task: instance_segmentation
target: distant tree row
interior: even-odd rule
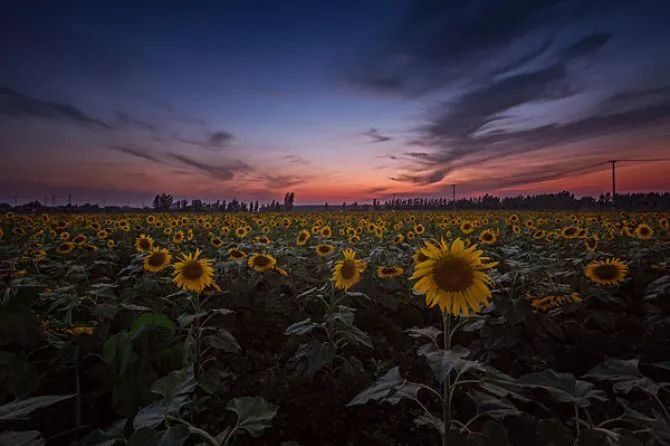
[[[462,198],[455,201],[447,198],[396,198],[380,203],[374,199],[373,204],[373,209],[406,209],[410,210],[427,209],[480,209],[484,210],[505,209],[528,210],[606,210],[614,208],[620,210],[670,210],[670,193],[647,193],[617,194],[613,203],[611,194],[602,194],[597,198],[587,196],[578,198],[568,191],[557,193],[530,195],[521,195],[502,198],[487,194],[479,197],[467,198]]]

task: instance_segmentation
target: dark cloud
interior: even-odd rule
[[[231,133],[224,131],[217,131],[210,134],[203,140],[199,140],[183,138],[178,138],[179,141],[202,148],[210,150],[223,148],[228,146],[232,141],[234,137]]]
[[[219,148],[227,146],[234,138],[232,134],[225,131],[218,131],[211,134],[208,140],[208,144],[213,147],[219,147]]]
[[[578,120],[559,124],[551,124],[526,130],[508,131],[485,135],[477,139],[476,144],[465,150],[445,150],[433,152],[411,152],[407,154],[415,161],[415,165],[408,168],[409,172],[393,178],[394,180],[424,185],[440,182],[447,174],[456,170],[479,165],[511,155],[526,153],[563,144],[579,142],[602,136],[629,133],[664,125],[670,125],[670,90],[664,96],[661,89],[653,89],[656,101],[639,107],[616,112],[612,112],[608,104],[612,104],[613,98],[606,99],[598,113]],[[566,166],[543,167],[537,171],[525,171],[521,174],[501,179],[495,186],[503,187],[560,178],[568,174],[583,170],[583,173],[598,168],[590,165],[585,167],[578,167],[576,171],[571,170],[563,171]],[[639,94],[625,93],[617,96],[636,98]],[[574,167],[574,161],[569,161],[567,167]],[[545,174],[537,177],[538,172]]]
[[[25,95],[7,87],[0,87],[0,115],[5,115],[14,118],[38,118],[51,120],[71,122],[91,128],[96,128],[111,129],[111,126],[100,120],[92,117],[72,105],[58,102],[44,100]]]
[[[467,82],[473,79],[490,77],[518,67],[538,57],[547,50],[552,38],[542,37],[540,47],[527,48],[529,42],[537,41],[537,37],[529,37],[540,31],[551,36],[551,28],[599,11],[605,2],[598,0],[583,2],[575,0],[544,0],[468,1],[451,2],[440,0],[418,1],[397,27],[390,32],[385,40],[368,54],[364,55],[350,75],[352,82],[374,89],[405,95],[417,95],[442,87],[457,80]],[[593,42],[584,42],[583,46],[598,44],[595,37]]]
[[[369,195],[373,195],[382,193],[388,190],[388,188],[386,187],[375,187],[371,188],[363,190],[364,193]]]
[[[108,149],[123,153],[130,155],[147,160],[159,163],[163,161],[159,159],[159,158],[150,153],[148,150],[130,146],[112,145],[107,146]]]
[[[386,142],[391,140],[394,138],[380,134],[380,132],[375,128],[370,128],[368,131],[363,133],[366,136],[370,139],[369,142],[373,143]]]
[[[119,111],[114,112],[117,122],[122,125],[128,127],[134,128],[139,130],[155,132],[157,128],[152,124],[133,116],[128,113]]]
[[[225,164],[221,164],[209,163],[197,160],[191,157],[171,152],[166,155],[172,159],[184,165],[192,168],[200,172],[217,180],[225,181],[233,179],[236,172],[250,170],[250,166],[243,162],[234,160]]]
[[[603,32],[595,32],[586,36],[565,48],[558,53],[559,58],[563,60],[568,60],[588,55],[599,49],[607,43],[611,39],[612,35],[611,33]]]
[[[262,178],[266,183],[269,188],[283,188],[292,187],[305,182],[305,179],[294,175],[267,175]]]

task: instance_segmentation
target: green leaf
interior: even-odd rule
[[[241,348],[234,336],[229,332],[221,327],[216,334],[209,335],[202,338],[203,343],[212,347],[218,350],[221,350],[230,353],[238,353]]]
[[[399,367],[396,366],[375,381],[372,385],[355,396],[347,405],[348,406],[362,405],[372,400],[374,401],[383,399],[388,396],[391,392],[406,381],[400,376]]]
[[[40,432],[35,430],[31,430],[29,431],[9,431],[0,433],[0,445],[15,446],[41,446],[45,444]]]
[[[77,394],[71,394],[67,395],[46,395],[17,400],[11,402],[0,406],[0,420],[17,420],[24,419],[34,411],[41,408],[50,406],[57,403],[74,397]]]
[[[173,322],[165,315],[161,313],[146,313],[139,316],[133,323],[131,329],[131,336],[135,336],[141,329],[148,326],[155,327],[166,330],[172,335],[174,335],[175,328]]]
[[[507,416],[520,416],[521,413],[514,404],[511,403],[508,399],[496,397],[470,388],[468,395],[477,405],[479,413],[484,413],[493,418],[498,420],[502,420]]]
[[[154,382],[151,388],[152,393],[158,394],[162,396],[167,400],[173,399],[174,397],[192,393],[195,389],[197,383],[193,372],[193,368],[190,366],[183,369],[170,372],[167,376],[160,378]]]
[[[308,343],[302,344],[298,349],[294,357],[297,361],[305,361],[306,365],[306,373],[309,379],[313,379],[314,375],[325,365],[331,361],[333,356],[332,349],[322,344],[316,339],[311,339]]]
[[[418,426],[431,428],[435,430],[442,435],[445,429],[445,425],[441,419],[436,417],[429,413],[424,413],[424,414],[414,419],[414,423]]]
[[[468,356],[470,351],[460,346],[456,346],[450,350],[444,350],[435,348],[430,344],[433,348],[422,349],[422,353],[425,357],[437,381],[442,385],[448,374],[454,370],[465,373],[470,370],[476,370],[483,371],[485,370],[482,364],[476,361],[471,361],[463,358]]]
[[[306,334],[310,332],[315,328],[320,325],[312,322],[310,317],[304,320],[293,324],[288,327],[285,331],[284,335],[302,335]]]
[[[442,335],[442,331],[432,326],[422,328],[414,327],[407,330],[406,329],[406,333],[410,336],[414,338],[418,338],[425,337],[429,339],[434,342],[436,342],[438,336]]]
[[[608,381],[614,383],[613,388],[615,392],[626,394],[635,387],[637,387],[652,395],[658,395],[659,386],[650,379],[642,375],[638,368],[638,359],[624,360],[609,358],[596,366],[584,376],[601,381]]]
[[[271,426],[272,419],[274,418],[278,410],[279,406],[273,404],[260,397],[242,397],[231,400],[226,406],[226,410],[234,411],[238,417],[236,428],[245,430],[254,437],[260,436],[263,431]]]
[[[572,374],[564,373],[558,373],[551,369],[547,369],[541,372],[528,374],[519,378],[518,383],[526,387],[541,388],[546,390],[559,402],[576,404],[580,407],[585,407],[590,405],[590,400],[595,399],[601,401],[608,401],[603,391],[595,389],[594,385],[586,381],[577,380]]]
[[[355,345],[362,346],[369,348],[373,348],[372,343],[368,335],[357,327],[353,325],[344,326],[340,331],[339,330],[336,334],[339,338],[344,339],[350,343]]]

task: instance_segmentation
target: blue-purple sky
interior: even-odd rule
[[[397,195],[444,195],[453,182],[461,194],[509,194],[570,190],[578,194],[598,194],[609,189],[609,158],[670,158],[670,3],[664,1],[568,0],[279,2],[275,1],[24,1],[4,2],[0,22],[0,153],[0,201],[73,196],[73,200],[136,204],[164,191],[180,198],[270,200],[295,190],[298,203],[369,201]],[[670,190],[670,162],[620,164],[620,191]]]

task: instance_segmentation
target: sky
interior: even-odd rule
[[[611,189],[609,159],[670,159],[670,3],[662,0],[618,0],[336,1],[113,1],[6,1],[0,19],[0,155],[0,201],[49,199],[116,204],[139,204],[164,191],[178,198],[261,200],[282,199],[287,190],[295,192],[297,204],[368,202],[398,196],[450,196],[453,183],[459,196],[532,194],[568,190],[578,195],[598,195]],[[624,162],[617,164],[618,192],[670,191],[670,162]]]

